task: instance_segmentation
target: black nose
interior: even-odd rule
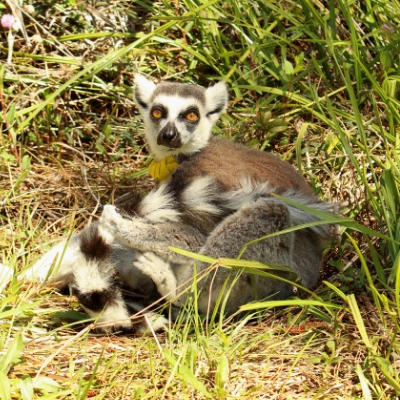
[[[162,128],[158,135],[157,142],[158,145],[163,145],[167,147],[174,148],[179,148],[182,146],[181,139],[179,132],[176,127],[174,123],[170,122],[165,125],[167,126]]]

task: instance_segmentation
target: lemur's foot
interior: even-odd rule
[[[151,252],[147,252],[143,253],[138,253],[135,257],[133,264],[136,268],[145,274],[149,274],[152,271],[156,273],[159,272],[161,273],[164,270],[167,263],[161,259],[155,254]]]
[[[138,255],[133,262],[133,266],[152,279],[158,290],[158,292],[168,300],[175,298],[177,286],[177,280],[172,267],[171,264],[165,261],[155,254],[151,252],[145,252]]]

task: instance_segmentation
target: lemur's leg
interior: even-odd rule
[[[245,244],[267,235],[271,235],[291,226],[290,212],[287,206],[283,203],[270,197],[262,197],[255,201],[243,205],[238,211],[224,219],[214,230],[208,238],[201,250],[202,254],[216,258],[236,258]],[[198,282],[198,288],[201,289],[198,298],[198,305],[199,311],[205,313],[214,309],[225,283],[228,282],[225,290],[229,295],[224,312],[229,313],[237,311],[240,306],[254,300],[270,297],[283,298],[293,294],[292,286],[274,278],[244,273],[240,270],[233,271],[227,268],[219,267],[216,271],[211,271],[206,278]],[[270,265],[277,264],[289,267],[292,265],[293,239],[293,233],[273,236],[249,246],[243,255],[242,259],[259,261]],[[193,267],[177,270],[178,287],[183,287],[193,276]],[[273,271],[264,269],[264,271],[290,279],[292,277],[290,272]],[[200,275],[209,265],[205,263],[197,263],[197,271]],[[184,301],[184,295],[180,301]]]
[[[123,245],[139,250],[141,252],[152,252],[159,255],[165,260],[169,262],[179,263],[186,262],[186,258],[174,252],[169,250],[169,246],[176,247],[195,252],[199,250],[205,241],[204,235],[197,229],[189,225],[178,222],[168,222],[154,223],[141,218],[128,219],[119,214],[114,206],[106,205],[99,220],[99,226],[110,234]]]
[[[124,245],[143,252],[152,252],[160,255],[164,260],[176,263],[186,262],[185,258],[169,250],[169,245],[192,251],[198,251],[205,242],[205,236],[195,224],[188,224],[182,223],[182,209],[191,215],[200,215],[203,222],[222,214],[223,210],[214,203],[217,188],[213,178],[208,175],[195,180],[186,186],[179,196],[179,202],[167,181],[162,182],[141,201],[136,211],[138,216],[133,219],[123,218],[113,206],[105,206],[99,221],[100,225]]]

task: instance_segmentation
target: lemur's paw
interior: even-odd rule
[[[108,325],[104,324],[94,324],[93,329],[96,333],[105,334],[117,333],[125,335],[129,334],[133,334],[138,335],[148,334],[153,331],[157,332],[165,330],[168,328],[169,322],[165,317],[149,312],[145,314],[147,316],[135,321],[130,322],[132,323]]]
[[[118,211],[116,207],[112,205],[105,205],[103,209],[103,211],[99,219],[99,224],[105,228],[107,229],[112,228],[121,224],[124,220],[124,219]]]
[[[160,273],[164,269],[166,264],[164,260],[163,260],[157,255],[152,252],[145,252],[143,253],[138,253],[135,258],[132,265],[145,274],[148,275],[150,271],[156,270],[154,271],[160,270]]]
[[[97,311],[84,306],[84,297],[77,296],[86,312],[93,318],[98,318],[94,324],[93,329],[100,333],[144,334],[153,331],[157,331],[165,329],[168,327],[168,319],[153,312],[144,310],[142,305],[129,301],[125,301],[122,303],[114,300],[115,304],[112,304],[112,300],[110,300],[108,305],[100,313]],[[102,304],[96,304],[97,309]],[[94,308],[92,304],[90,308]]]
[[[151,252],[146,252],[136,256],[133,262],[133,266],[144,274],[151,278],[153,282],[156,286],[159,294],[167,300],[174,300],[176,296],[177,286],[177,279],[171,266],[171,264],[165,261],[155,254]]]
[[[139,311],[139,316],[137,316],[137,304],[130,302],[126,302],[126,305],[129,311],[133,314],[131,322],[132,329],[136,330],[135,334],[136,333],[141,334],[148,333],[151,331],[155,332],[167,329],[169,323],[168,319],[151,311],[140,313]]]

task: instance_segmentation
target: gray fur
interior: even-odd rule
[[[152,96],[152,103],[156,97],[160,95],[166,95],[174,97],[184,98],[188,99],[191,98],[195,99],[203,105],[205,105],[205,88],[200,86],[183,84],[183,83],[163,82],[157,85]]]

